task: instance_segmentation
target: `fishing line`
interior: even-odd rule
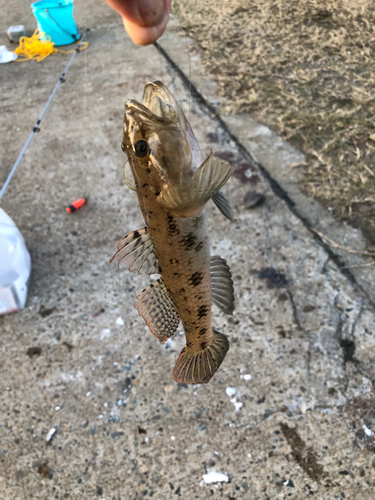
[[[65,82],[65,78],[66,74],[76,55],[80,52],[82,47],[82,43],[88,32],[90,28],[87,28],[81,38],[79,43],[59,79],[42,112],[34,126],[31,133],[24,146],[5,182],[0,192],[0,200],[5,192],[15,172],[29,145],[35,134],[40,131],[39,125],[40,125],[43,118],[60,85]]]
[[[176,22],[178,27],[183,35],[183,42],[185,46],[188,57],[188,76],[189,74],[188,83],[188,119],[190,120],[192,101],[192,88],[191,77],[192,73],[191,66],[191,57],[189,45],[187,41],[187,35],[184,29],[178,20],[171,14],[169,14],[170,19]],[[161,62],[162,67],[162,62],[166,62],[167,66],[170,66],[169,60],[165,58],[163,53],[164,49],[161,47],[160,42],[154,42],[153,45],[157,50],[160,56]]]
[[[177,18],[176,18],[171,14],[169,14],[169,17],[176,22],[179,28],[183,35],[183,40],[185,44],[186,51],[188,55],[188,63],[189,85],[188,107],[188,116],[190,121],[191,104],[192,100],[192,95],[191,78],[192,74],[191,67],[191,56],[189,44],[187,42],[187,35],[185,30],[180,23]]]
[[[163,77],[161,75],[165,76],[166,73],[165,68],[165,61],[161,53],[158,49],[157,42],[153,43],[153,45],[157,50],[157,52],[159,57],[160,69],[161,67],[160,74],[160,80],[163,81]]]

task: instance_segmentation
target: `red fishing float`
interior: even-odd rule
[[[72,204],[65,208],[68,213],[71,213],[75,211],[81,207],[85,202],[85,199],[79,199],[75,201]]]

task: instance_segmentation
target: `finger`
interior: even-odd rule
[[[125,29],[132,40],[135,43],[142,46],[151,44],[155,42],[164,32],[168,22],[169,16],[167,15],[158,26],[140,27],[139,25],[135,24],[124,18],[123,17],[123,21]]]
[[[129,23],[143,27],[156,27],[162,23],[165,18],[169,13],[171,4],[171,0],[107,0],[108,3]]]

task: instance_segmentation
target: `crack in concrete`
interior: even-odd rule
[[[289,298],[291,304],[294,323],[296,324],[298,330],[303,332],[304,336],[308,338],[308,347],[306,355],[306,364],[307,380],[310,392],[311,386],[311,358],[312,340],[309,332],[305,330],[300,321],[298,315],[297,311],[297,307],[291,290],[287,289],[286,292]]]
[[[348,322],[346,313],[341,304],[339,303],[338,298],[339,294],[336,294],[334,305],[336,306],[338,313],[338,320],[336,328],[336,333],[338,340],[339,340],[343,355],[343,369],[345,376],[345,383],[343,391],[344,397],[348,399],[346,392],[348,388],[350,380],[347,376],[346,366],[348,362],[353,363],[357,372],[362,376],[370,380],[375,385],[375,380],[370,377],[364,370],[359,360],[355,358],[356,343],[355,340],[355,330],[364,310],[365,310],[362,298],[360,300],[359,310],[350,327],[348,336],[344,337],[344,327]]]
[[[351,348],[345,344],[345,339],[343,339],[343,327],[345,323],[345,315],[343,320],[343,314],[345,314],[343,307],[339,301],[339,293],[337,293],[334,299],[334,303],[333,305],[336,310],[336,322],[335,335],[339,343],[342,350],[343,360],[342,366],[344,374],[345,379],[345,383],[342,389],[342,392],[345,398],[348,399],[346,393],[348,388],[349,382],[346,369],[346,364],[349,359],[349,352],[346,350]]]
[[[296,303],[295,305],[294,297],[292,293],[288,288],[286,291],[286,292],[290,300],[290,301],[292,308],[293,318],[298,330],[301,331],[305,331],[301,325],[301,324],[298,317]]]
[[[355,333],[354,333],[357,326],[357,324],[362,314],[364,309],[363,305],[363,301],[364,300],[360,299],[360,305],[359,310],[353,322],[349,335],[354,338],[355,338]]]
[[[328,267],[327,267],[331,259],[330,256],[327,256],[327,257],[323,264],[321,269],[320,274],[324,274],[328,271]]]
[[[191,97],[200,105],[202,111],[218,122],[221,128],[235,144],[240,152],[248,162],[260,171],[268,182],[275,195],[284,201],[292,213],[302,222],[305,227],[311,234],[316,242],[322,247],[329,257],[337,266],[342,275],[346,277],[354,287],[366,300],[374,313],[375,311],[375,302],[366,291],[358,282],[352,272],[347,268],[346,264],[340,255],[336,254],[328,244],[319,235],[312,231],[312,227],[310,221],[299,212],[294,201],[289,196],[280,184],[276,181],[262,164],[254,160],[251,154],[247,149],[230,130],[213,105],[209,103],[193,83],[159,43],[157,41],[153,44],[156,49],[164,58],[173,70],[177,73],[186,89],[191,93]]]

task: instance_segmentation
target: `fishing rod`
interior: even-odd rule
[[[58,81],[43,110],[32,130],[32,131],[23,148],[7,178],[0,192],[0,200],[5,192],[17,168],[29,145],[35,133],[39,132],[40,130],[39,126],[48,108],[60,85],[65,82],[65,78],[66,74],[76,55],[81,51],[82,43],[87,34],[91,29],[87,28],[84,33],[80,41]]]

